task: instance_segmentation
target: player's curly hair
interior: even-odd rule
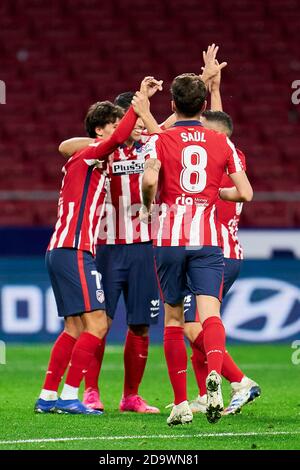
[[[206,118],[206,120],[213,122],[217,122],[223,125],[226,130],[226,133],[230,138],[233,132],[233,125],[232,118],[226,113],[222,111],[218,111],[206,110],[202,113],[202,116]]]
[[[173,81],[171,85],[171,92],[173,100],[179,113],[187,117],[192,117],[198,114],[202,109],[206,99],[207,91],[204,83],[201,78],[197,75],[193,73],[185,73],[176,77]]]
[[[96,133],[95,131],[96,127],[104,128],[107,124],[111,123],[115,123],[117,119],[121,119],[124,115],[124,111],[120,107],[115,105],[109,101],[103,101],[101,102],[97,102],[90,106],[90,107],[85,118],[85,128],[90,138],[96,138]]]

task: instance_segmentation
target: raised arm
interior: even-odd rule
[[[109,155],[120,145],[127,140],[131,133],[136,122],[137,116],[132,106],[131,106],[125,115],[121,120],[117,128],[111,136],[111,137],[103,141],[96,142],[92,139],[86,138],[76,138],[67,140],[61,143],[59,147],[59,150],[62,155],[68,158],[76,152],[86,148],[86,154],[88,154],[89,158],[96,159],[102,158]],[[140,87],[140,91],[147,95],[148,97],[152,97],[157,91],[162,89],[162,81],[157,80],[152,77],[145,77],[141,83]]]
[[[146,95],[140,92],[137,92],[134,97],[132,102],[135,112],[139,115],[143,122],[149,134],[159,133],[168,128],[172,126],[176,121],[175,113],[173,114],[166,119],[163,123],[159,125],[152,114],[150,108],[148,99]]]
[[[131,133],[136,122],[137,116],[132,106],[131,106],[120,122],[118,126],[111,136],[107,139],[102,141],[96,141],[90,138],[80,138],[80,137],[69,139],[61,143],[59,147],[59,151],[64,157],[68,158],[80,150],[86,149],[84,156],[87,156],[92,159],[97,159],[107,157],[120,145],[127,140]]]
[[[221,70],[219,70],[218,74],[212,78],[210,83],[209,84],[209,89],[211,97],[211,110],[214,111],[223,111],[222,101],[221,96],[220,90],[221,80]]]
[[[103,141],[93,143],[88,146],[85,150],[85,156],[88,156],[90,158],[99,159],[105,157],[107,157],[115,150],[124,142],[128,139],[135,125],[137,119],[137,115],[134,110],[132,105],[121,120],[118,126],[113,133],[109,138]]]
[[[164,122],[160,124],[160,128],[163,129],[161,128],[167,129],[174,125],[176,121],[176,117],[175,113],[174,113],[170,115]]]
[[[150,105],[149,98],[154,95],[157,91],[161,91],[163,82],[155,80],[153,77],[146,77],[141,84],[140,90],[135,95],[132,101],[133,107],[135,111],[141,118],[149,134],[157,133],[161,133],[161,128],[155,119],[150,110]]]
[[[204,73],[205,66],[209,64],[213,59],[213,55],[214,57],[215,65],[219,68],[216,74],[210,78],[207,82],[208,89],[211,95],[211,111],[223,111],[221,96],[220,92],[221,78],[221,71],[228,63],[224,62],[220,65],[217,59],[216,60],[216,55],[218,51],[218,47],[213,45],[208,47],[207,51],[203,51],[203,55],[204,67],[201,67]]]
[[[139,116],[142,120],[149,134],[160,133],[161,129],[157,122],[153,116],[150,110],[150,103],[147,95],[142,92],[137,92],[133,98],[132,102],[134,110]]]
[[[205,65],[202,69],[202,73],[200,76],[208,88],[210,80],[218,74],[227,64],[227,62],[222,62],[220,65],[216,59],[216,56],[219,49],[219,47],[214,44],[208,46],[207,51],[203,51],[203,57]]]

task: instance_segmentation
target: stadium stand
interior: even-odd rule
[[[142,76],[151,74],[165,81],[165,91],[153,100],[153,112],[160,121],[168,115],[170,107],[168,90],[171,77],[182,72],[200,72],[203,50],[212,41],[220,45],[220,59],[228,61],[229,65],[223,76],[224,109],[231,115],[235,124],[234,141],[246,154],[248,159],[248,173],[255,191],[271,192],[276,191],[300,192],[299,167],[299,108],[291,103],[292,81],[300,77],[299,32],[298,0],[235,0],[200,2],[196,0],[174,0],[166,2],[147,0],[115,0],[111,2],[101,2],[97,0],[50,0],[46,2],[34,0],[3,0],[0,6],[0,79],[7,84],[7,105],[1,105],[0,143],[1,165],[1,193],[11,190],[59,190],[63,160],[57,153],[58,143],[65,138],[84,134],[82,123],[87,107],[96,100],[112,99],[120,92],[136,88]],[[300,203],[284,201],[275,204],[269,201],[260,201],[248,206],[241,221],[244,226],[279,227],[295,227],[300,223]],[[48,225],[54,222],[56,214],[56,200],[42,201],[3,200],[1,204],[0,225]]]

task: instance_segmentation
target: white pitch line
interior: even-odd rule
[[[86,441],[96,440],[100,441],[129,440],[152,439],[183,439],[215,437],[246,437],[269,436],[296,435],[300,434],[300,431],[275,431],[273,432],[259,432],[233,433],[209,433],[187,434],[164,434],[132,436],[104,436],[82,437],[71,437],[53,438],[35,439],[13,440],[4,440],[0,441],[0,445],[15,444],[37,443],[56,442]]]

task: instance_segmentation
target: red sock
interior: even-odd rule
[[[222,374],[230,383],[235,382],[241,382],[241,381],[244,376],[243,372],[242,372],[234,361],[233,359],[227,351],[225,351],[223,362],[222,370]]]
[[[89,388],[91,388],[99,390],[98,386],[98,382],[101,368],[105,349],[106,339],[106,335],[97,349],[95,355],[92,360],[89,366],[89,368],[86,374],[85,375],[85,391]]]
[[[225,330],[222,321],[219,317],[214,316],[206,319],[203,324],[203,342],[206,355],[207,359],[208,371],[208,375],[213,369],[219,374],[221,374],[223,362],[223,358],[225,353]]]
[[[199,391],[199,395],[202,396],[207,393],[206,386],[206,380],[208,373],[206,356],[204,350],[198,347],[197,341],[200,335],[202,336],[202,347],[203,349],[203,332],[202,330],[197,338],[194,343],[190,342],[191,347],[193,352],[191,358],[193,368],[198,386]]]
[[[148,356],[149,336],[140,336],[136,335],[129,330],[127,334],[124,351],[124,368],[125,372],[124,381],[124,387],[123,396],[134,395],[138,394],[138,390],[143,376]]]
[[[69,370],[67,376],[65,383],[70,386],[78,388],[83,377],[85,373],[86,373],[99,345],[101,344],[102,340],[92,334],[87,332],[83,332],[78,339],[72,353]]]
[[[206,390],[206,386],[201,385],[203,382],[202,375],[204,375],[204,371],[200,371],[201,367],[205,368],[203,364],[206,360],[203,341],[203,329],[194,342],[195,343],[190,343],[193,351],[192,362],[196,377],[198,385],[200,390]],[[235,382],[240,382],[244,376],[243,372],[241,371],[228,352],[226,350],[223,359],[222,376],[227,379],[230,383]],[[207,377],[207,366],[206,368],[206,375]],[[201,374],[201,378],[197,377]],[[204,353],[204,359],[202,358]],[[204,382],[205,385],[205,379]]]
[[[187,400],[187,386],[186,382],[187,370],[187,354],[185,345],[183,328],[181,327],[169,326],[171,327],[165,327],[164,332],[164,350],[170,379],[174,393],[174,404],[176,405],[186,400]]]
[[[46,390],[57,391],[61,380],[66,370],[69,363],[76,340],[66,332],[62,332],[55,342],[53,347],[51,351],[50,359],[43,388]]]

